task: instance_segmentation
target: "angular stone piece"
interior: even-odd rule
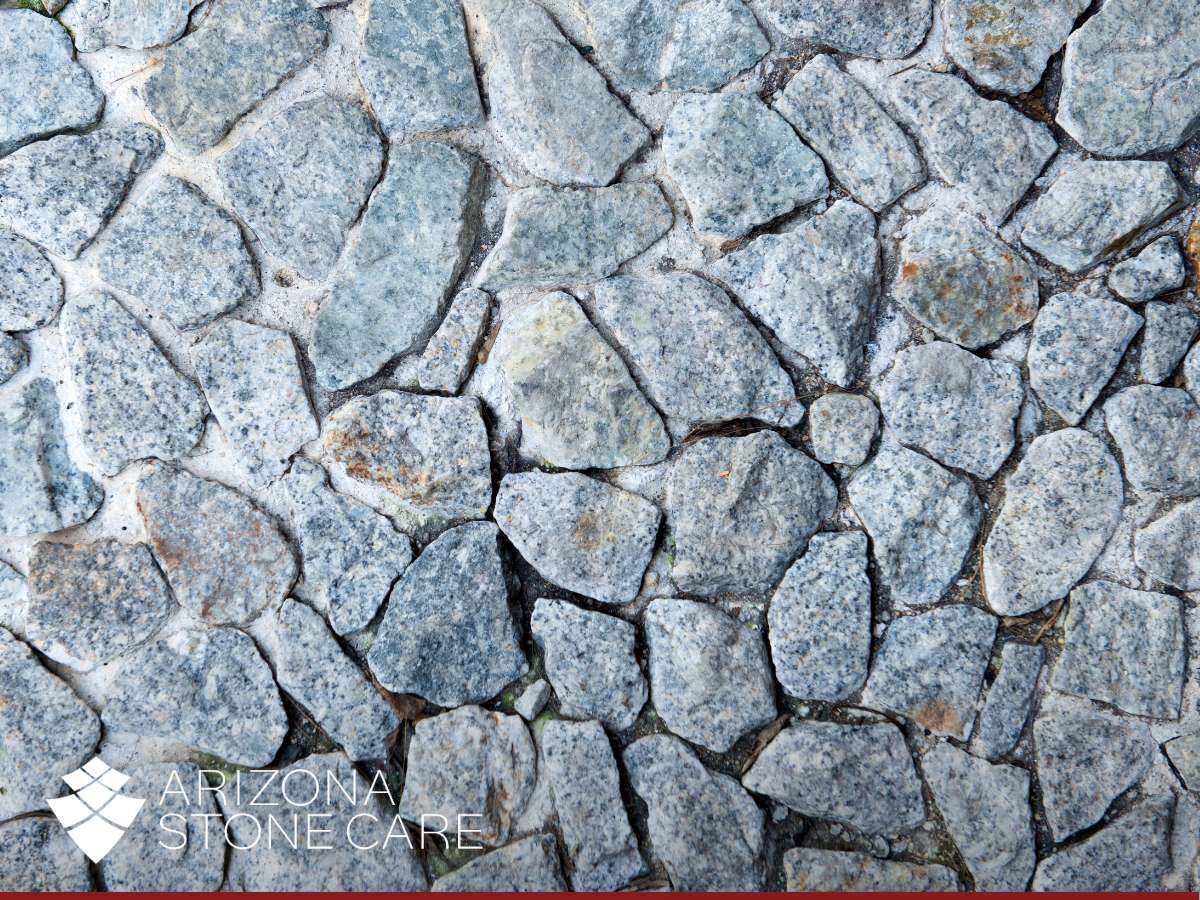
[[[733,778],[707,769],[686,744],[675,737],[660,734],[643,737],[626,747],[623,758],[633,789],[648,807],[647,827],[656,858],[665,866],[675,890],[760,890],[764,879],[762,860],[764,815],[753,800]],[[690,824],[686,829],[678,827],[683,820]]]
[[[98,261],[99,273],[108,284],[135,295],[179,329],[197,328],[258,295],[259,283],[255,266],[235,220],[188,182],[165,175],[116,222],[108,234]]]
[[[844,199],[789,233],[761,235],[744,248],[719,259],[708,269],[715,278],[727,285],[746,305],[750,312],[772,331],[784,345],[812,362],[824,379],[843,388],[852,382],[860,365],[877,288],[878,256],[874,217],[868,210]]]
[[[974,751],[993,760],[1008,753],[1017,742],[1028,719],[1034,692],[1044,656],[1043,648],[1039,645],[1024,644],[1010,641],[1002,645],[1000,670],[988,691],[986,700],[979,715],[974,741]]]
[[[0,892],[88,892],[94,889],[86,857],[70,839],[58,821],[48,817],[37,817],[10,821],[0,825]]]
[[[1186,389],[1200,405],[1200,342],[1197,342],[1187,354],[1184,360],[1183,369],[1183,378]]]
[[[889,78],[888,88],[900,113],[917,132],[929,163],[941,178],[958,189],[961,195],[996,224],[1005,220],[1059,147],[1048,126],[1025,117],[1003,101],[984,99],[959,77],[911,67]]]
[[[539,679],[527,687],[513,705],[514,711],[528,722],[534,721],[540,714],[547,704],[552,693],[552,689],[550,683],[543,679]]]
[[[491,299],[487,294],[474,288],[465,288],[456,294],[444,319],[429,341],[418,362],[415,375],[422,391],[455,394],[473,367],[478,349],[485,333]]]
[[[63,302],[63,284],[53,265],[36,246],[25,239],[5,229],[0,229],[0,331],[26,331],[40,327],[53,320]]]
[[[958,878],[953,870],[937,864],[919,864],[877,859],[865,853],[803,848],[793,848],[785,852],[782,859],[787,891],[792,892],[808,892],[815,891],[848,892],[879,891],[944,892],[961,890]]]
[[[523,838],[501,848],[476,857],[458,869],[437,879],[431,887],[432,892],[503,892],[513,890],[518,884],[524,891],[545,892],[565,892],[567,887],[557,855],[557,842],[553,834],[538,834]],[[474,842],[474,835],[468,835],[467,842]]]
[[[878,430],[879,412],[868,396],[834,392],[822,395],[812,402],[809,412],[809,427],[814,456],[822,463],[834,463],[856,466],[865,461]]]
[[[615,731],[623,731],[633,725],[647,698],[647,687],[635,655],[637,629],[633,624],[614,617],[581,609],[566,601],[542,598],[536,600],[530,627],[532,637],[542,651],[546,675],[554,687],[562,714],[571,718],[594,718]]]
[[[430,544],[406,570],[392,592],[389,603],[368,656],[369,667],[383,686],[394,692],[418,695],[447,708],[489,700],[530,669],[519,643],[509,607],[504,575],[497,547],[498,530],[491,522],[471,522],[445,532]]]
[[[1121,451],[1126,478],[1135,491],[1149,491],[1184,497],[1200,495],[1200,409],[1187,392],[1178,389],[1136,384],[1117,394],[1104,403],[1106,425]]]
[[[1183,358],[1200,329],[1200,316],[1182,303],[1151,301],[1144,308],[1144,326],[1140,360],[1140,374],[1143,381],[1149,384],[1159,384],[1170,376]]]
[[[766,795],[804,816],[843,823],[866,833],[898,834],[924,822],[925,812],[919,780],[900,729],[889,723],[857,725],[801,720],[782,730],[765,748],[741,781],[749,790]]]
[[[137,482],[136,501],[153,553],[163,569],[177,601],[193,615],[212,622],[240,624],[253,620],[268,603],[283,599],[297,576],[297,564],[292,548],[272,518],[239,493],[219,483],[199,478],[185,471],[156,465]]]
[[[851,506],[871,537],[873,555],[882,585],[887,588],[894,603],[902,608],[925,605],[938,601],[959,573],[982,519],[981,505],[970,483],[920,454],[885,439],[874,458],[851,477],[847,486]]]
[[[1200,591],[1200,501],[1190,501],[1174,508],[1165,515],[1137,531],[1134,536],[1134,558],[1138,568],[1155,578],[1183,591]]]
[[[923,163],[912,141],[888,115],[864,86],[841,70],[830,56],[819,54],[794,75],[775,103],[775,108],[823,159],[832,175],[861,203],[878,212],[923,181],[925,174]]]
[[[759,6],[768,21],[788,38],[801,39],[832,46],[848,53],[876,58],[897,59],[908,56],[920,46],[931,25],[931,5],[929,0],[849,0],[833,3],[823,0],[762,0]]]
[[[14,377],[28,362],[28,352],[24,343],[17,336],[0,332],[0,386]]]
[[[24,621],[26,617],[28,603],[25,579],[7,564],[0,562],[0,625],[20,638],[24,633]]]
[[[1003,505],[983,548],[983,586],[989,606],[1000,616],[1026,615],[1064,596],[1085,575],[1114,532],[1121,517],[1124,494],[1119,466],[1103,442],[1080,429],[1064,429],[1034,438],[1015,472],[1007,479]]]
[[[1021,243],[1072,273],[1081,272],[1119,252],[1145,230],[1163,219],[1182,199],[1179,185],[1166,162],[1094,160],[1085,160],[1064,171],[1034,203],[1021,234]]]
[[[1135,303],[1147,301],[1165,292],[1182,286],[1186,277],[1184,261],[1177,240],[1171,236],[1164,236],[1150,243],[1134,256],[1115,265],[1109,275],[1108,282],[1109,288],[1123,298]]]
[[[521,420],[521,446],[523,455],[553,466],[573,469],[606,468],[657,463],[665,457],[671,443],[659,415],[643,396],[617,353],[606,343],[571,296],[556,291],[519,308],[506,318],[492,352],[506,381]]]
[[[125,658],[102,714],[106,731],[176,740],[238,766],[260,767],[272,762],[287,733],[288,721],[270,669],[249,637],[233,628],[185,629],[146,646]]]
[[[185,152],[195,155],[217,144],[239,119],[323,49],[328,39],[328,25],[307,0],[236,0],[222,3],[202,25],[163,52],[161,67],[148,78],[142,90],[147,108]],[[294,174],[290,164],[283,164],[281,173]]]
[[[1200,734],[1189,734],[1171,740],[1162,745],[1171,763],[1182,779],[1186,787],[1194,791],[1200,783]]]
[[[132,3],[109,0],[72,0],[59,19],[70,31],[78,51],[88,53],[110,46],[135,49],[145,49],[171,44],[182,36],[188,25],[190,13],[202,0],[150,0],[146,2]]]

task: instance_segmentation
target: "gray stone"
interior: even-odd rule
[[[822,54],[816,56],[794,75],[775,103],[776,110],[790,122],[804,140],[823,158],[832,176],[863,204],[878,212],[924,181],[925,173],[921,158],[911,140],[889,116],[865,87],[841,70],[830,56]]]
[[[834,392],[820,396],[813,401],[809,410],[809,428],[814,457],[821,462],[857,466],[865,461],[878,430],[880,413],[868,396]]]
[[[53,265],[35,245],[8,230],[0,229],[0,331],[27,331],[43,326],[53,320],[63,302],[63,284]]]
[[[1108,277],[1108,287],[1117,294],[1134,303],[1144,302],[1183,285],[1186,277],[1184,261],[1177,240],[1171,236],[1164,236],[1147,245],[1134,256],[1115,265]]]
[[[753,228],[827,195],[829,185],[821,160],[801,142],[786,121],[753,94],[729,93],[687,95],[676,102],[662,132],[662,153],[666,172],[679,188],[689,208],[693,228],[704,236],[725,240],[741,238]]]
[[[20,392],[0,402],[0,535],[15,536],[49,533],[89,520],[104,500],[104,489],[86,473],[77,468],[69,456],[54,386],[48,379],[39,378],[23,386]]]
[[[783,854],[782,860],[787,890],[791,892],[827,891],[832,892],[893,891],[936,892],[959,891],[961,887],[957,876],[953,870],[937,864],[920,864],[876,859],[865,853],[803,848],[792,848]]]
[[[553,794],[559,825],[571,864],[571,884],[575,891],[611,891],[624,886],[646,869],[622,802],[619,775],[608,738],[598,722],[549,722],[543,733],[543,759]]]
[[[926,820],[919,779],[901,731],[891,723],[856,725],[801,720],[790,725],[768,744],[741,781],[749,790],[766,795],[806,817],[836,821],[866,833],[897,834],[908,830]]]
[[[145,170],[162,151],[162,142],[156,131],[142,124],[107,128],[83,135],[64,135],[23,148],[0,161],[0,224],[55,254],[70,259],[78,257],[110,219],[125,196],[136,175]]]
[[[46,798],[60,796],[66,789],[60,778],[88,761],[100,738],[99,719],[68,685],[43,668],[31,650],[5,630],[0,628],[0,732],[3,736],[4,752],[0,757],[0,820],[46,808]],[[8,850],[12,845],[0,840],[0,846]],[[12,871],[6,866],[0,866],[0,874]]]
[[[138,297],[178,329],[197,328],[258,295],[259,285],[256,269],[236,221],[190,183],[165,175],[116,222],[107,236],[97,263],[102,278],[109,284]]]
[[[449,310],[436,331],[430,339],[417,364],[416,373],[417,383],[423,391],[455,394],[472,368],[486,329],[491,298],[485,293],[473,288],[464,288],[454,296]]]
[[[384,154],[378,134],[366,113],[356,105],[326,95],[290,106],[220,158],[218,170],[233,209],[259,237],[265,251],[290,265],[304,278],[320,281],[334,268],[351,226],[356,222],[383,169]]]
[[[57,821],[46,816],[11,821],[0,825],[0,890],[7,892],[61,891],[65,892],[92,891],[93,885],[87,860]]]
[[[740,250],[725,256],[710,266],[711,275],[725,284],[782,343],[811,362],[826,381],[844,387],[852,382],[860,366],[877,288],[878,258],[874,217],[868,210],[844,199],[789,233],[762,235]]]
[[[814,460],[790,446],[775,432],[761,431],[744,437],[703,439],[688,446],[672,467],[668,489],[668,519],[674,544],[671,576],[681,590],[707,596],[728,592],[763,592],[771,590],[817,529],[835,510],[838,494],[831,479]]]
[[[656,711],[670,729],[686,739],[717,752],[729,751],[742,735],[773,720],[776,715],[771,671],[763,636],[758,628],[746,625],[709,605],[682,599],[656,599],[647,607],[643,621],[649,652],[649,669],[652,697]]]
[[[934,342],[902,350],[879,389],[880,405],[885,419],[898,441],[921,450],[946,465],[962,469],[981,478],[990,478],[1010,455],[1015,442],[1014,423],[1026,396],[1019,368],[1004,361],[982,359],[952,343]]]
[[[367,660],[379,683],[393,692],[418,695],[447,708],[489,700],[530,669],[519,643],[509,606],[505,579],[497,547],[498,530],[491,522],[471,522],[447,531],[433,541],[405,571],[394,589]]]
[[[1200,409],[1187,392],[1179,389],[1136,384],[1107,400],[1104,407],[1106,425],[1121,451],[1126,477],[1135,491],[1149,491],[1184,497],[1200,495]]]
[[[209,407],[199,389],[172,365],[140,322],[109,294],[98,292],[73,297],[62,310],[60,325],[64,348],[78,400],[83,442],[102,474],[115,475],[132,462],[149,457],[175,461],[189,454],[201,437]]]
[[[75,61],[71,36],[58,22],[27,9],[12,9],[0,12],[0,158],[28,143],[66,130],[87,128],[99,120],[104,105],[104,96],[86,69]]]
[[[1151,301],[1143,309],[1145,321],[1140,358],[1140,376],[1143,381],[1150,384],[1157,384],[1167,379],[1174,371],[1187,352],[1189,346],[1200,330],[1200,316],[1182,303],[1171,303],[1160,301]]]
[[[1187,788],[1195,791],[1200,784],[1200,734],[1189,734],[1171,740],[1162,745],[1171,763]]]
[[[13,378],[28,362],[28,352],[23,341],[14,335],[0,332],[0,386]]]
[[[1183,365],[1183,378],[1186,389],[1200,405],[1200,342],[1196,342],[1186,356]]]
[[[1136,0],[1119,0],[1107,5],[1070,36],[1063,61],[1063,79],[1056,121],[1083,146],[1094,153],[1109,156],[1139,156],[1172,149],[1184,142],[1195,130],[1200,117],[1200,104],[1196,97],[1200,82],[1195,66],[1200,62],[1200,38],[1193,27],[1198,8],[1194,0],[1166,0],[1149,6]]]
[[[549,465],[570,469],[607,468],[655,463],[665,458],[671,443],[660,417],[641,393],[620,357],[602,338],[570,295],[554,292],[517,309],[506,318],[492,352],[510,392],[521,420],[521,447],[523,455]]]
[[[537,892],[565,892],[567,888],[558,858],[556,838],[551,834],[538,834],[523,838],[509,845],[474,858],[458,869],[437,879],[430,888],[434,892],[504,892],[513,890],[519,886],[521,890]]]
[[[393,584],[413,558],[408,536],[395,531],[388,519],[365,505],[335,492],[327,483],[325,474],[321,467],[297,457],[290,471],[281,481],[290,509],[290,526],[300,546],[303,576],[293,593],[326,614],[333,629],[340,636],[364,630],[371,622]]]
[[[1004,221],[1032,184],[1050,158],[1057,152],[1057,143],[1048,126],[1025,117],[1003,101],[984,99],[959,77],[911,67],[888,80],[889,91],[902,116],[916,130],[929,163],[941,178],[959,190],[960,194],[995,224]]]
[[[576,473],[548,473],[535,471],[505,475],[500,485],[493,514],[497,524],[523,557],[546,579],[562,587],[608,604],[625,604],[636,597],[652,553],[661,517],[655,505],[636,495]]]
[[[720,288],[690,273],[673,273],[654,279],[619,276],[600,282],[594,290],[596,312],[627,356],[638,383],[643,386],[675,436],[680,439],[698,425],[751,416],[772,425],[796,426],[805,414],[790,378],[779,364],[765,339]]]
[[[181,37],[187,28],[190,13],[202,0],[150,0],[146,2],[131,3],[120,0],[73,0],[63,11],[60,20],[70,31],[78,51],[88,53],[97,51],[109,46],[136,49],[144,49],[170,44]]]
[[[435,330],[449,292],[460,275],[475,238],[483,170],[473,158],[447,145],[424,142],[393,147],[384,179],[375,191],[359,226],[357,239],[316,318],[310,349],[319,382],[329,389],[341,389],[376,374],[393,357],[416,350]]]
[[[623,731],[633,725],[647,698],[647,687],[635,655],[636,626],[620,619],[581,609],[566,601],[541,597],[535,604],[530,627],[533,638],[542,652],[546,676],[553,685],[563,715],[572,718],[595,718],[615,731]]]
[[[514,711],[527,721],[532,722],[540,715],[550,698],[552,691],[550,683],[543,679],[539,679],[526,687],[513,704]]]
[[[939,743],[922,758],[922,770],[949,831],[973,877],[976,891],[1025,891],[1034,871],[1036,859],[1029,795],[1030,775],[1026,770],[1009,765],[992,765],[946,743]]]
[[[274,520],[239,493],[219,483],[199,478],[185,471],[159,465],[150,469],[137,483],[136,504],[153,551],[179,603],[193,615],[212,622],[240,624],[253,620],[266,605],[284,598],[297,576],[297,562],[291,547]]]
[[[189,154],[197,154],[217,144],[238,120],[325,47],[329,30],[322,16],[305,0],[235,0],[223,3],[205,18],[203,25],[162,52],[162,66],[148,78],[142,90],[148,110],[164,126],[176,144]],[[290,163],[284,163],[279,176],[294,174]]]
[[[416,3],[399,0],[371,0],[367,8],[366,24],[357,61],[357,72],[384,130],[388,135],[473,126],[482,122],[483,113],[467,43],[461,5],[453,0],[426,0]]]
[[[614,179],[622,165],[642,147],[650,133],[609,90],[603,78],[577,51],[542,8],[529,0],[468,0],[467,11],[477,20],[480,50],[489,61],[483,72],[491,125],[501,141],[533,176],[557,184],[604,186]]]
[[[614,273],[620,264],[642,253],[670,229],[674,217],[659,188],[653,183],[622,183],[603,188],[558,190],[538,186],[514,192],[508,203],[501,235],[476,276],[476,286],[489,290],[508,288],[553,288],[596,281]]]
[[[861,688],[867,677],[871,638],[871,585],[867,573],[867,539],[861,532],[815,534],[805,554],[787,572],[772,598],[767,614],[771,652],[776,677],[786,693],[798,698],[834,701],[846,699]]]
[[[1113,799],[1138,782],[1149,768],[1157,751],[1146,725],[1131,719],[1121,719],[1093,710],[1043,713],[1034,724],[1037,765],[1046,818],[1054,841],[1059,842],[1098,821],[1104,814]]]
[[[239,766],[260,767],[272,762],[287,734],[288,720],[269,667],[249,637],[233,628],[185,629],[150,644],[125,657],[102,715],[106,731],[140,736],[170,738]]]
[[[0,625],[19,637],[23,636],[28,603],[27,591],[24,577],[7,564],[0,562]]]
[[[1186,664],[1185,631],[1180,599],[1164,594],[1132,590],[1108,581],[1098,581],[1076,587],[1071,594],[1062,652],[1054,668],[1051,683],[1055,689],[1109,703],[1132,714],[1167,719],[1178,719]]]
[[[894,604],[901,608],[925,605],[938,601],[958,574],[975,538],[982,516],[981,505],[970,483],[920,454],[885,439],[872,461],[854,473],[847,486],[850,504],[872,539],[872,551],[881,584],[888,590]]]
[[[1034,319],[1038,308],[1038,278],[1033,268],[1014,250],[970,214],[936,207],[919,218],[901,244],[892,296],[917,320],[943,338],[972,349],[991,344]]]
[[[661,733],[640,738],[625,749],[622,757],[633,789],[647,806],[647,828],[655,857],[665,867],[674,890],[760,890],[764,879],[762,863],[764,814],[736,780],[706,768],[684,742]]]
[[[1073,273],[1081,272],[1117,253],[1150,227],[1163,219],[1182,199],[1179,185],[1166,162],[1094,160],[1084,160],[1062,173],[1034,203],[1021,233],[1021,242],[1051,262]]]
[[[1123,490],[1120,469],[1104,443],[1080,429],[1064,429],[1038,437],[1030,444],[1019,466],[1004,485],[1004,503],[983,548],[983,586],[988,605],[1000,616],[1017,616],[1031,613],[1064,596],[1085,575],[1114,532],[1121,517]]]
[[[400,814],[409,821],[420,822],[422,815],[443,815],[450,824],[446,833],[454,835],[462,828],[468,842],[496,846],[504,844],[534,791],[536,750],[521,718],[487,711],[475,706],[464,706],[415,723],[408,753],[406,777],[400,803]]]
[[[857,55],[889,59],[906,57],[919,47],[930,27],[932,18],[929,0],[849,0],[831,4],[825,0],[760,0],[759,8],[770,24],[789,38],[807,40]]]
[[[1179,505],[1160,518],[1137,531],[1134,536],[1134,558],[1138,568],[1160,581],[1184,591],[1200,591],[1200,499]]]
[[[989,759],[995,759],[1008,753],[1015,745],[1023,732],[1032,704],[1034,692],[1044,656],[1042,646],[1008,642],[1002,646],[1000,670],[988,690],[987,697],[979,715],[973,749]]]

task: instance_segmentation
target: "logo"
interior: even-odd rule
[[[68,835],[92,862],[99,863],[124,836],[146,801],[122,795],[120,791],[129,780],[128,776],[108,766],[97,755],[82,767],[65,775],[63,779],[73,792],[63,797],[47,800],[52,812],[67,831]]]

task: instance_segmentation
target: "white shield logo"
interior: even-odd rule
[[[98,755],[80,768],[62,777],[73,792],[63,797],[46,800],[51,810],[77,846],[94,862],[99,863],[122,838],[137,816],[146,801],[119,794],[130,777],[108,766]]]

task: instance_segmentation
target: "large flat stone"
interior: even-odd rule
[[[812,403],[807,417],[814,458],[821,462],[857,466],[866,460],[879,428],[879,411],[869,397],[856,394],[832,392],[819,396]]]
[[[201,0],[153,0],[132,4],[99,0],[74,0],[63,10],[60,20],[70,31],[79,52],[91,53],[109,46],[134,49],[145,49],[171,44],[183,35],[189,23],[189,16]]]
[[[71,840],[58,822],[47,816],[14,820],[0,825],[0,890],[7,892],[91,892],[94,887],[87,859]]]
[[[446,315],[427,344],[417,364],[415,376],[422,391],[449,394],[456,394],[477,360],[478,351],[487,327],[491,299],[483,291],[467,287],[456,294]]]
[[[53,265],[33,243],[6,229],[0,229],[0,331],[26,331],[40,327],[53,320],[63,301],[63,284]]]
[[[1138,568],[1160,581],[1184,591],[1200,590],[1200,501],[1191,501],[1173,508],[1165,515],[1137,531],[1134,536],[1134,558]]]
[[[988,690],[986,699],[979,715],[973,748],[976,752],[993,760],[1008,753],[1018,741],[1024,729],[1031,708],[1038,677],[1043,663],[1044,651],[1041,646],[1009,641],[1002,646],[1000,669]]]
[[[1185,263],[1176,238],[1168,235],[1155,240],[1143,248],[1135,255],[1115,265],[1109,274],[1108,286],[1117,294],[1131,302],[1140,303],[1182,286],[1186,278]]]
[[[1144,326],[1140,359],[1140,377],[1147,384],[1158,384],[1169,378],[1184,357],[1200,329],[1200,317],[1182,302],[1151,301],[1144,308]]]
[[[850,0],[832,4],[824,0],[762,0],[758,5],[767,21],[787,37],[831,46],[851,54],[888,59],[906,57],[919,47],[931,25],[931,5],[929,0]]]
[[[1200,496],[1200,408],[1184,390],[1146,385],[1135,385],[1117,394],[1104,403],[1105,425],[1120,449],[1126,477],[1134,491],[1156,492],[1183,497]]]

